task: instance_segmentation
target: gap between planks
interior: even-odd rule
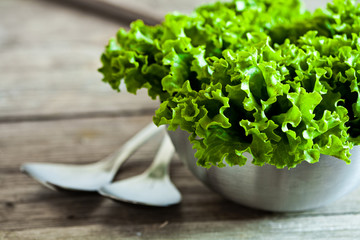
[[[145,108],[143,109],[137,109],[133,111],[128,110],[120,111],[103,111],[79,113],[63,113],[59,114],[39,115],[34,115],[4,116],[0,116],[0,124],[7,124],[11,123],[15,124],[21,122],[32,122],[55,121],[69,120],[82,119],[106,118],[128,117],[145,116],[154,116],[155,108]]]

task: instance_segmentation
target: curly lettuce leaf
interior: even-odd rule
[[[191,134],[189,140],[197,150],[196,156],[199,165],[204,167],[244,165],[247,160],[243,153],[251,153],[254,165],[270,164],[280,168],[292,168],[304,161],[311,163],[317,162],[321,154],[332,155],[349,163],[350,149],[360,143],[360,94],[359,90],[360,64],[360,5],[352,0],[335,0],[324,9],[319,9],[312,13],[304,11],[300,0],[234,0],[230,2],[222,2],[201,6],[190,15],[168,14],[160,25],[147,26],[141,21],[132,22],[129,32],[120,28],[116,38],[110,40],[101,58],[103,65],[99,70],[104,76],[103,80],[119,91],[121,81],[125,82],[128,91],[135,94],[138,89],[146,88],[151,98],[160,100],[161,104],[153,119],[156,125],[168,125],[170,130],[183,129]]]

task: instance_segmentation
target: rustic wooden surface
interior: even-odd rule
[[[48,190],[18,171],[22,163],[35,161],[40,162],[86,163],[98,160],[110,153],[150,121],[157,103],[147,99],[144,91],[135,97],[124,92],[119,95],[100,81],[101,76],[96,70],[99,66],[99,57],[104,45],[119,27],[126,27],[126,23],[116,22],[112,19],[101,17],[90,11],[62,4],[58,1],[32,0],[1,0],[0,5],[0,240],[17,239],[25,240],[82,239],[270,239],[360,239],[360,188],[344,198],[326,207],[307,212],[282,214],[259,211],[240,206],[225,200],[202,185],[175,158],[171,166],[171,177],[183,195],[183,201],[180,205],[167,208],[152,208],[114,202],[94,194],[55,192]],[[124,165],[117,178],[125,178],[141,172],[146,168],[155,152],[156,141],[143,147]],[[171,8],[162,1],[153,1],[162,4],[166,10]]]

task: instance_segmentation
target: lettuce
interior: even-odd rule
[[[360,42],[360,5],[351,0],[335,0],[324,9],[317,9],[313,14],[303,10],[300,0],[235,0],[198,7],[190,16],[174,13],[167,15],[161,25],[147,26],[140,20],[133,22],[128,32],[120,28],[115,38],[111,39],[101,57],[103,66],[98,70],[104,75],[103,81],[111,85],[113,89],[120,91],[119,86],[123,80],[129,92],[136,94],[138,89],[146,88],[151,99],[160,99],[161,104],[153,119],[156,125],[168,124],[170,130],[183,129],[191,134],[189,139],[197,151],[195,156],[202,167],[244,165],[246,161],[245,152],[251,153],[255,165],[271,164],[279,168],[292,168],[303,161],[314,163],[318,161],[321,154],[334,156],[348,163],[352,146],[360,144]]]

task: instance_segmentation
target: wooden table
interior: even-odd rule
[[[85,163],[97,161],[115,150],[137,131],[150,122],[157,103],[149,100],[144,92],[137,96],[112,91],[109,86],[101,82],[101,75],[95,70],[100,66],[99,57],[107,41],[119,27],[127,27],[126,23],[117,22],[112,18],[101,17],[93,12],[56,1],[28,0],[1,0],[0,5],[0,240],[15,239],[42,239],[46,240],[61,239],[258,239],[360,239],[360,188],[344,198],[326,207],[307,212],[282,214],[266,212],[250,209],[225,200],[199,183],[176,158],[171,165],[171,177],[182,193],[184,199],[180,205],[167,208],[153,208],[114,202],[91,193],[54,192],[41,186],[31,179],[19,172],[20,164],[27,162],[46,162]],[[117,179],[125,178],[141,172],[148,166],[155,152],[155,145],[159,141],[154,141],[138,151],[122,169]]]

